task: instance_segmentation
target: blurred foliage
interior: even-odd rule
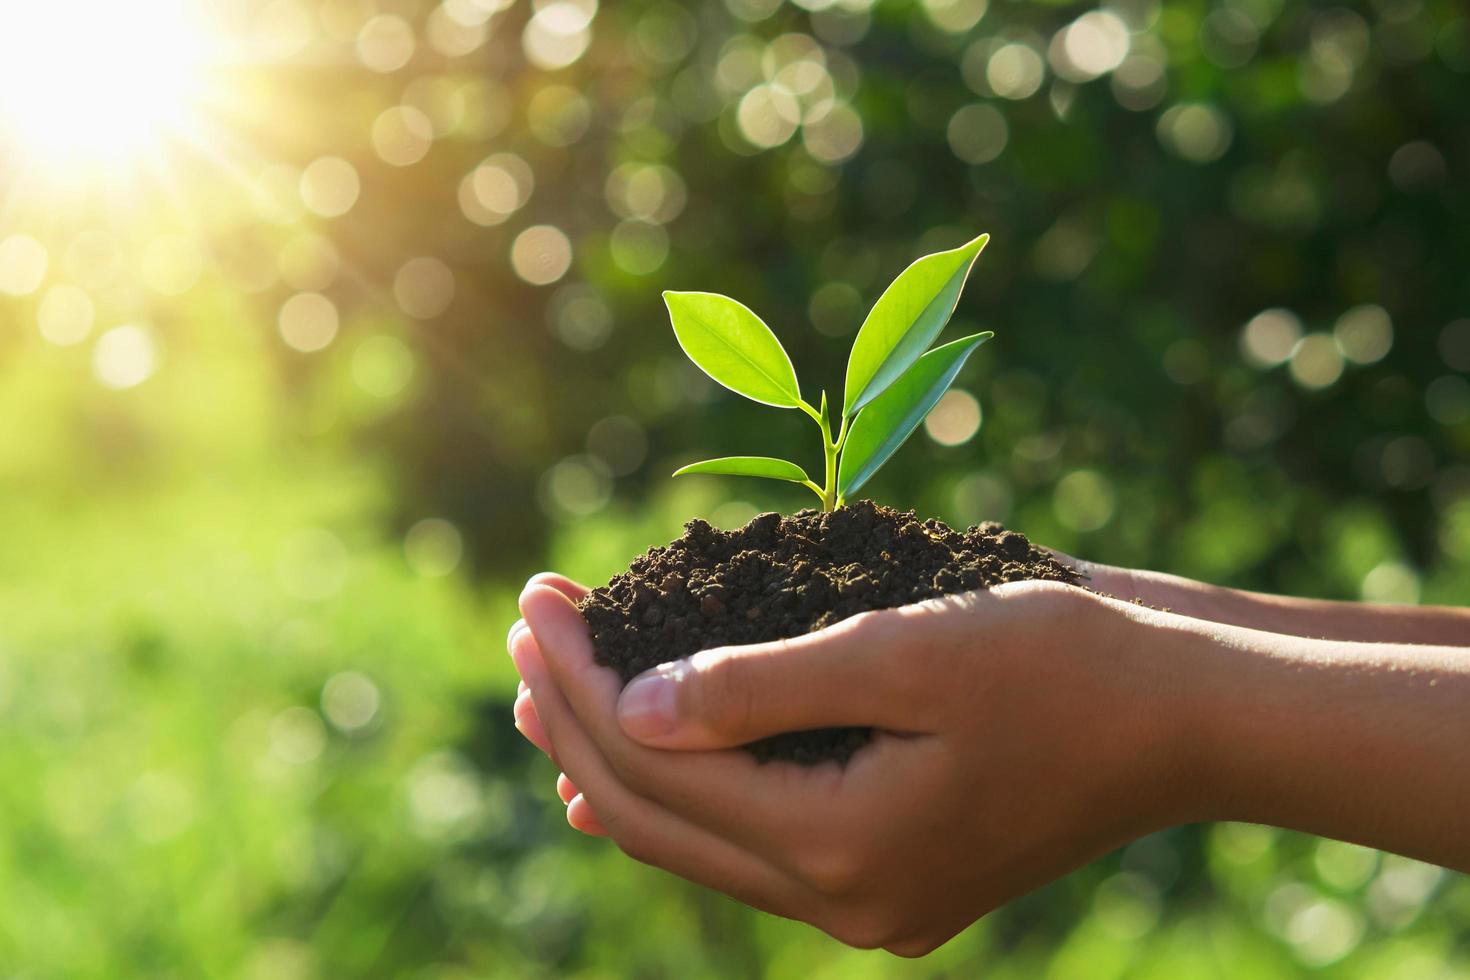
[[[734,525],[760,509],[805,507],[804,492],[666,475],[700,455],[771,450],[811,464],[803,419],[740,403],[682,362],[657,296],[663,287],[721,290],[764,312],[806,377],[837,391],[849,338],[879,289],[915,255],[992,233],[950,332],[996,330],[928,425],[870,488],[878,499],[964,524],[996,518],[1070,552],[1238,585],[1329,597],[1466,603],[1470,591],[1470,17],[1456,0],[1031,3],[976,0],[731,0],[684,5],[664,0],[234,0],[214,6],[214,54],[180,122],[143,161],[80,173],[31,159],[15,140],[0,145],[0,678],[0,862],[7,884],[0,971],[15,976],[908,976],[1103,977],[1470,977],[1470,884],[1413,861],[1256,827],[1184,828],[1144,840],[996,914],[918,964],[857,952],[673,881],[561,828],[549,768],[510,729],[514,676],[498,651],[519,579],[545,565],[597,581],[695,515]]]

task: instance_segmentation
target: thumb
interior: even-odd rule
[[[908,695],[918,686],[895,653],[898,619],[884,613],[866,613],[801,637],[767,643],[713,649],[654,668],[634,678],[621,693],[618,708],[621,727],[630,738],[658,748],[705,750],[734,746],[779,733],[827,727],[869,726],[910,731],[918,729],[910,711],[915,699]]]

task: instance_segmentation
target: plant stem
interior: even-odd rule
[[[848,419],[844,416],[836,440],[833,439],[829,420],[826,414],[801,401],[798,407],[815,420],[820,428],[823,443],[824,461],[824,485],[820,487],[809,481],[804,484],[818,494],[821,499],[824,512],[831,512],[843,503],[837,489],[837,480],[839,455],[847,434]]]
[[[837,488],[837,468],[841,452],[844,447],[848,431],[849,418],[843,415],[838,435],[832,446],[830,463],[832,475],[828,481],[832,496],[832,504],[829,510],[835,509],[843,505],[843,499]]]

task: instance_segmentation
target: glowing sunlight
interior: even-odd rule
[[[188,0],[133,0],[124,4],[106,0],[63,0],[9,5],[0,15],[0,155],[38,169],[106,168],[126,164],[186,130],[211,40]]]

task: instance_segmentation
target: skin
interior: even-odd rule
[[[556,787],[577,830],[610,838],[629,855],[768,911],[809,922],[847,944],[913,956],[927,953],[994,908],[1145,834],[1186,822],[1243,819],[1353,841],[1470,872],[1470,710],[1470,611],[1339,605],[1232,592],[1155,574],[1083,565],[1096,592],[1052,583],[1021,583],[859,616],[789,641],[707,651],[637,678],[623,691],[615,674],[594,664],[586,627],[572,602],[584,589],[559,575],[538,575],[527,586],[507,645],[525,684],[515,707],[517,727],[564,771]],[[872,725],[876,738],[844,767],[757,763],[736,746],[768,734],[831,725]],[[1163,612],[1097,593],[1105,590],[1184,612]]]

